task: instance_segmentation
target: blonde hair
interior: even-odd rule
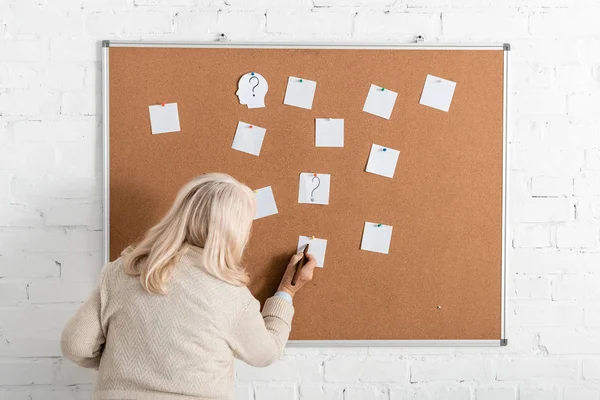
[[[198,177],[189,182],[180,190],[172,207],[159,223],[147,231],[143,239],[134,247],[128,249],[123,252],[124,265],[126,273],[133,276],[138,276],[144,289],[150,293],[166,294],[165,286],[169,279],[176,258],[186,243],[202,248],[203,267],[212,275],[234,285],[241,286],[248,283],[249,278],[241,263],[242,255],[250,234],[250,230],[255,212],[255,195],[249,188],[228,175],[220,173],[210,173]]]

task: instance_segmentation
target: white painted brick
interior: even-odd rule
[[[13,304],[19,303],[27,300],[27,283],[22,281],[4,280],[0,280],[0,305]]]
[[[545,37],[543,38],[510,38],[512,60],[516,60],[537,65],[542,65],[555,67],[561,65],[572,65],[578,63],[580,56],[579,51],[572,38],[558,38]],[[502,40],[507,40],[505,36]]]
[[[94,282],[82,282],[60,281],[36,281],[29,284],[29,300],[33,303],[58,303],[81,302],[87,299],[95,287],[96,286]]]
[[[395,2],[392,0],[313,0],[314,6],[321,7],[334,7],[339,6],[343,7],[358,6],[367,6],[375,8],[375,7],[392,6]]]
[[[34,384],[38,385],[51,384],[53,375],[53,367],[52,360],[36,360],[32,361],[28,360],[6,361],[0,360],[0,385],[27,385]]]
[[[236,11],[232,11],[228,12],[219,12],[217,22],[213,32],[220,33],[224,32],[228,34],[228,39],[235,39],[237,36],[242,38],[265,31],[266,27],[266,17],[264,12]]]
[[[52,252],[62,252],[71,251],[75,249],[82,251],[100,251],[102,248],[102,232],[82,229],[72,229],[68,230],[60,229],[34,230],[13,229],[9,230],[0,230],[0,253],[7,255],[13,255],[25,252],[47,253]]]
[[[34,62],[44,60],[48,54],[48,43],[43,40],[34,40],[36,39],[27,40],[0,38],[0,61],[19,61]]]
[[[569,326],[579,326],[583,320],[583,310],[581,306],[575,304],[555,303],[543,303],[538,305],[519,304],[515,306],[515,312],[514,319],[518,326],[532,326],[546,327]]]
[[[303,6],[307,6],[303,0],[256,0],[249,2],[246,0],[228,0],[224,2],[229,8],[234,9],[244,9],[255,10],[268,9],[279,8],[290,9],[297,8]]]
[[[516,388],[512,387],[493,387],[489,388],[476,388],[476,400],[517,400],[517,393]]]
[[[16,336],[5,337],[4,340],[0,340],[0,357],[25,358],[29,358],[34,357],[38,358],[45,357],[62,357],[63,355],[60,348],[60,342],[58,339],[61,333],[57,333],[52,336],[21,336],[22,333]],[[34,320],[32,324],[36,323]]]
[[[585,152],[585,168],[589,170],[600,170],[600,149],[594,148],[592,149],[586,149]]]
[[[11,389],[4,389],[0,388],[0,398],[4,400],[31,400],[30,392],[26,389],[17,389],[19,388]]]
[[[559,66],[555,68],[556,78],[556,82],[559,88],[561,88],[571,93],[582,93],[589,92],[591,87],[593,87],[596,83],[592,73],[592,69],[590,66],[574,65],[569,65],[567,66]]]
[[[268,33],[283,34],[289,35],[294,34],[298,36],[313,36],[317,35],[332,36],[343,36],[352,34],[353,24],[353,13],[349,10],[340,10],[336,12],[324,11],[294,10],[296,11],[272,10],[267,11],[267,20],[266,29]]]
[[[47,85],[48,88],[55,90],[65,91],[78,90],[82,88],[84,83],[85,71],[84,67],[80,65],[67,62],[57,62],[45,66],[43,74],[43,80],[44,78],[43,86]]]
[[[585,298],[593,300],[600,300],[600,275],[595,273],[591,274],[584,275],[585,289]]]
[[[542,358],[529,358],[521,357],[518,359],[501,359],[497,360],[496,380],[501,381],[526,381],[538,379],[572,379],[577,377],[577,360]]]
[[[61,388],[55,389],[47,387],[33,388],[32,391],[32,396],[31,400],[90,400],[93,396],[91,387],[82,387],[77,386],[70,388]]]
[[[83,36],[79,37],[57,36],[53,36],[50,38],[49,49],[49,57],[51,61],[63,63],[64,62],[82,62],[97,61],[101,59],[101,45],[99,41],[89,37]]]
[[[575,177],[574,182],[574,188],[575,196],[583,197],[600,196],[600,173],[589,173],[589,172],[580,177]]]
[[[550,226],[537,225],[519,224],[515,226],[513,245],[516,248],[537,248],[552,247],[552,235]]]
[[[540,345],[545,347],[550,355],[579,354],[600,354],[600,329],[596,328],[579,329],[563,328],[556,328],[541,332],[540,337]]]
[[[530,18],[530,32],[535,35],[544,36],[578,36],[579,32],[578,27],[564,22],[567,21],[577,21],[581,26],[585,26],[585,32],[590,35],[600,33],[600,27],[596,22],[596,17],[600,11],[597,7],[585,7],[587,8],[576,10],[559,9],[538,13],[533,13]]]
[[[0,62],[0,87],[6,89],[25,89],[33,86],[32,82],[34,82],[41,73],[39,66],[33,66],[29,63],[4,62]]]
[[[580,54],[580,58],[582,62],[588,65],[593,65],[600,64],[600,54],[597,50],[600,45],[600,38],[595,36],[590,36],[581,38],[578,42],[578,47]]]
[[[600,229],[597,224],[581,223],[580,224],[560,226],[556,229],[557,247],[560,248],[593,248],[597,246],[600,236]]]
[[[513,271],[533,274],[564,273],[596,273],[600,264],[600,254],[568,250],[546,249],[537,250],[529,249],[520,249],[508,251],[508,263]]]
[[[543,276],[531,276],[518,274],[513,278],[512,287],[512,298],[517,299],[525,299],[544,300],[550,298],[550,282],[548,278]]]
[[[84,116],[101,115],[101,104],[99,96],[91,90],[87,90],[85,91],[63,93],[60,110],[60,113],[64,115],[79,115]]]
[[[358,38],[362,37],[371,39],[376,38],[383,38],[387,40],[409,40],[418,35],[422,35],[425,37],[434,37],[440,34],[441,26],[441,22],[438,14],[394,12],[384,13],[380,11],[361,11],[356,15],[354,36]]]
[[[387,400],[388,398],[386,389],[372,387],[374,388],[355,387],[357,388],[349,387],[344,390],[344,400]]]
[[[5,28],[6,32],[12,35],[38,35],[42,34],[50,36],[53,35],[67,35],[74,36],[83,34],[83,17],[81,8],[62,8],[54,6],[50,4],[42,5],[31,5],[24,2],[20,2],[12,7],[8,19],[7,17]]]
[[[255,400],[296,400],[296,392],[293,386],[276,386],[263,384],[255,386]]]
[[[490,40],[499,40],[503,41],[508,37],[513,37],[517,38],[527,36],[528,32],[528,16],[522,13],[507,11],[487,13],[460,13],[444,12],[441,17],[442,19],[442,30],[444,39],[475,39],[480,42]]]
[[[96,137],[100,137],[100,122],[98,118],[93,116],[83,117],[74,117],[70,116],[63,119],[49,121],[33,120],[27,120],[17,121],[12,125],[16,141],[48,141],[69,142],[73,141],[78,142],[96,142]]]
[[[22,254],[13,256],[4,255],[0,255],[0,277],[11,279],[24,279],[28,278],[39,279],[46,279],[57,278],[60,272],[59,267],[51,257],[47,256],[30,255]]]
[[[26,116],[28,117],[42,114],[51,115],[58,114],[60,102],[57,94],[43,91],[33,90],[19,90],[15,89],[7,92],[0,92],[0,107],[3,111],[3,115],[14,116]]]
[[[575,201],[571,198],[534,198],[516,204],[511,208],[510,215],[511,220],[518,222],[532,223],[541,222],[560,222],[573,221],[575,217]]]
[[[574,116],[559,116],[548,118],[550,120],[543,123],[543,143],[550,148],[561,148],[582,149],[600,146],[600,139],[596,133],[596,129],[597,123],[588,116],[585,119]],[[562,174],[557,174],[557,176],[562,176]]]
[[[55,363],[54,384],[60,386],[69,386],[81,384],[91,384],[95,383],[97,376],[96,371],[92,369],[82,368],[66,359],[62,359]]]
[[[143,34],[147,35],[158,34],[166,34],[172,32],[172,16],[168,9],[164,11],[159,11],[143,9],[132,10],[116,12],[114,11],[102,11],[94,12],[87,16],[86,23],[87,32],[93,35],[117,35],[121,34],[128,35]]]
[[[185,10],[187,11],[182,11],[175,14],[174,19],[175,30],[178,36],[187,37],[192,35],[209,38],[209,34],[216,32],[216,25],[218,18],[218,12],[215,10]]]
[[[333,359],[325,362],[324,371],[325,380],[329,382],[343,382],[347,380],[365,382],[396,382],[407,381],[407,368],[405,360],[381,360],[373,359],[361,360],[354,358],[337,357]]]
[[[568,102],[568,114],[572,116],[579,117],[585,117],[589,115],[594,115],[594,113],[600,106],[600,93],[592,93],[594,94],[586,93],[581,94],[577,93],[575,94],[569,95]]]
[[[65,175],[51,175],[39,173],[37,174],[17,175],[11,185],[12,189],[13,197],[24,201],[28,200],[51,199],[80,199],[87,200],[91,198],[99,198],[101,189],[99,180],[86,177],[80,177]]]
[[[408,399],[413,400],[436,400],[440,399],[449,400],[470,400],[470,390],[466,387],[453,387],[446,385],[439,387],[409,388],[408,391]]]
[[[97,282],[103,265],[103,258],[101,252],[85,252],[81,253],[75,252],[70,252],[63,254],[56,254],[54,257],[58,266],[60,266],[61,280],[82,281]]]
[[[555,177],[540,176],[536,177],[533,177],[531,181],[531,196],[548,197],[570,196],[574,193],[574,187],[573,178],[567,177]]]
[[[526,149],[516,149],[511,152],[511,169],[516,169],[533,173],[538,173],[541,175],[546,175],[550,173],[564,174],[569,172],[574,173],[579,172],[584,164],[584,151],[580,149],[565,149],[555,148],[551,149],[541,148],[528,148]]]
[[[545,90],[533,93],[529,92],[519,92],[514,95],[512,99],[512,105],[518,110],[521,115],[539,116],[562,115],[567,115],[567,96],[563,91],[553,90]],[[577,95],[573,95],[568,99],[570,100]],[[568,106],[572,106],[570,102]]]
[[[520,400],[560,400],[560,392],[557,388],[553,387],[533,387],[527,386],[520,389]]]
[[[583,275],[561,275],[553,278],[551,284],[552,288],[551,293],[551,297],[553,301],[572,301],[584,298],[585,288],[585,283]]]
[[[600,388],[588,386],[584,387],[574,386],[568,386],[564,388],[563,396],[563,400],[596,400],[600,399]]]
[[[237,382],[235,384],[235,388],[234,399],[237,400],[254,400],[254,392],[252,388],[249,384]]]
[[[590,306],[585,306],[584,311],[584,323],[586,327],[600,327],[600,306],[592,305],[588,305]]]
[[[102,204],[84,203],[67,203],[65,204],[56,205],[43,209],[44,220],[47,226],[86,226],[92,229],[100,229],[103,224]]]
[[[17,307],[0,307],[0,324],[1,330],[5,338],[12,341],[20,337],[25,338],[31,337],[50,338],[55,341],[59,336],[68,320],[75,312],[77,305],[35,306],[26,305]]]
[[[0,204],[0,227],[36,227],[41,225],[42,221],[42,217],[41,212],[34,208],[18,204],[4,206]]]
[[[242,362],[236,362],[236,374],[239,380],[244,381],[266,381],[268,382],[275,381],[279,382],[298,381],[302,378],[304,382],[317,382],[321,381],[321,370],[320,365],[324,358],[318,357],[312,357],[308,359],[302,358],[296,358],[286,357],[267,367],[263,368],[258,368],[252,367]]]
[[[583,379],[588,380],[600,380],[600,359],[584,359],[582,362],[582,375]]]
[[[411,382],[446,381],[483,380],[491,378],[491,374],[489,366],[484,358],[465,357],[443,358],[424,357],[420,359],[412,360],[410,364],[410,378]]]
[[[101,175],[102,167],[102,157],[97,145],[92,141],[88,141],[81,143],[61,143],[56,145],[56,159],[54,171],[59,174],[69,174],[84,177],[92,178]]]
[[[339,388],[324,386],[306,386],[302,385],[300,388],[300,400],[343,400],[343,389]]]
[[[196,0],[133,0],[133,4],[136,6],[157,6],[161,5],[178,6],[187,6],[196,5]],[[209,4],[209,0],[204,0],[201,2],[205,4],[198,4],[201,6],[206,6]]]

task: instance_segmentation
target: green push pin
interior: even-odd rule
[[[381,227],[383,225],[381,224],[377,224],[377,227]]]
[[[382,92],[385,91],[385,88],[382,87],[381,90]]]
[[[299,79],[299,83],[300,81],[302,84],[303,80],[304,79]]]

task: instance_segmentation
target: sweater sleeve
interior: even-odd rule
[[[78,310],[74,316],[69,320],[61,336],[61,350],[66,357],[81,367],[88,368],[98,369],[102,352],[106,338],[105,337],[101,322],[101,302],[100,287],[97,287],[92,293],[86,301]]]
[[[260,367],[268,366],[277,360],[281,355],[289,336],[294,310],[293,306],[286,300],[280,297],[270,297],[266,302],[261,314],[260,311],[260,304],[256,299],[252,298],[242,311],[234,323],[234,345],[233,350],[235,357],[253,366]]]

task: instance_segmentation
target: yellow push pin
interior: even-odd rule
[[[311,240],[314,240],[315,238],[315,236],[311,236]]]

